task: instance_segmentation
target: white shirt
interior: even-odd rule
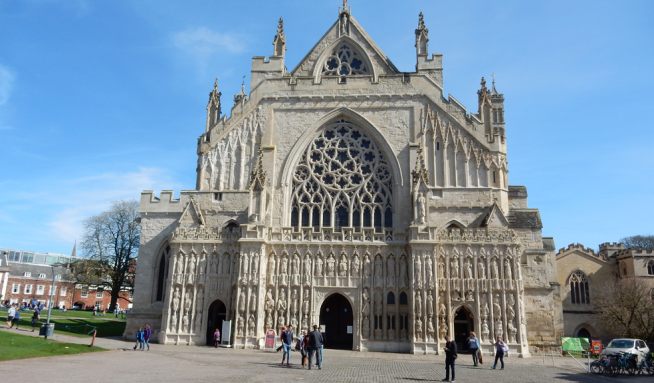
[[[8,311],[8,316],[14,317],[16,313],[16,311],[15,307],[10,307],[10,309]]]

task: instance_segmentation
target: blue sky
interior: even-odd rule
[[[204,128],[206,99],[215,77],[219,79],[226,111],[244,76],[248,82],[251,56],[270,54],[278,16],[284,16],[287,38],[287,67],[291,70],[336,19],[341,1],[180,1],[0,0],[0,248],[69,253],[75,240],[81,238],[83,220],[106,209],[114,199],[138,199],[142,189],[194,189],[197,138]],[[528,186],[530,207],[540,208],[545,235],[554,237],[558,248],[577,241],[592,247],[633,234],[654,234],[654,172],[652,106],[654,102],[654,1],[505,1],[350,0],[352,13],[401,71],[415,70],[414,30],[421,9],[430,32],[430,51],[444,53],[444,89],[474,112],[480,77],[495,74],[498,89],[505,94],[510,184]]]

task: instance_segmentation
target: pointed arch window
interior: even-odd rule
[[[323,65],[322,75],[327,76],[339,76],[343,77],[353,75],[371,75],[369,67],[363,54],[362,54],[350,44],[346,42],[342,42],[335,47]]]
[[[349,122],[340,119],[326,128],[309,146],[302,156],[293,176],[293,187],[291,209],[291,225],[295,227],[334,227],[338,229],[345,227],[382,229],[392,227],[392,178],[389,164],[373,141]]]
[[[583,272],[579,271],[574,271],[571,275],[569,279],[570,286],[571,302],[574,304],[590,304],[590,298],[588,281],[586,276]]]
[[[157,278],[156,283],[155,301],[163,301],[165,288],[165,282],[167,275],[167,268],[170,251],[170,246],[166,245],[160,256],[159,262],[157,267],[156,278]]]
[[[647,271],[648,275],[654,275],[654,260],[652,260],[648,262],[647,267]]]

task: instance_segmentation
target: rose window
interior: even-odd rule
[[[356,228],[371,227],[379,229],[392,227],[392,217],[391,192],[392,178],[389,166],[383,155],[371,139],[359,131],[351,123],[341,120],[327,128],[311,143],[301,159],[294,173],[291,218],[291,225],[295,227],[352,227]]]
[[[370,73],[367,65],[359,53],[348,45],[344,43],[337,46],[332,52],[325,62],[322,73],[324,75],[331,76],[367,75]]]

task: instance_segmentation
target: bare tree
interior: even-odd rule
[[[634,278],[619,280],[621,281],[606,290],[602,297],[596,300],[596,307],[600,313],[600,319],[605,323],[607,328],[612,328],[615,335],[650,340],[654,339],[654,307],[650,290],[647,285]]]
[[[86,220],[86,230],[82,243],[82,248],[90,261],[79,265],[76,271],[78,279],[85,278],[96,281],[110,288],[111,294],[110,311],[114,310],[122,289],[133,287],[133,277],[140,238],[140,226],[137,220],[138,216],[138,203],[134,201],[119,201],[113,203],[111,208],[107,211]]]
[[[637,248],[647,250],[654,250],[654,235],[637,235],[624,238],[620,241],[625,247],[630,248]]]

